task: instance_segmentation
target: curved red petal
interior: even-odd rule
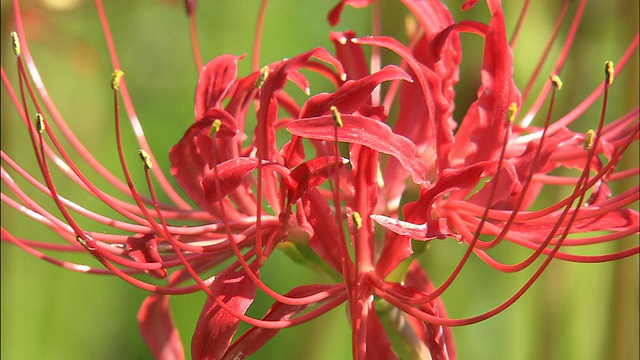
[[[248,330],[233,343],[225,354],[223,359],[243,359],[249,356],[259,349],[278,333],[280,329],[269,329],[253,327]],[[276,301],[261,320],[288,320],[303,311],[312,305],[317,305],[317,303],[305,305],[287,305]],[[286,296],[296,298],[310,296],[324,291],[331,287],[331,285],[305,285],[293,289],[286,294]]]
[[[211,169],[202,181],[202,187],[207,201],[212,204],[225,197],[239,187],[258,165],[258,160],[255,158],[241,157],[228,160],[217,165],[215,169]]]
[[[362,145],[382,153],[390,155],[397,159],[405,169],[409,171],[416,183],[426,183],[426,175],[428,167],[423,161],[416,156],[416,147],[410,140],[394,133],[389,126],[377,120],[357,115],[342,115],[343,126],[337,128],[331,115],[293,121],[286,126],[288,131],[297,136],[313,139],[333,141],[337,132],[338,141]]]
[[[183,346],[178,331],[173,322],[169,305],[169,296],[165,295],[154,294],[147,297],[144,301],[138,313],[137,317],[142,336],[156,359],[163,360],[181,360],[185,358]]]
[[[193,360],[220,360],[228,348],[240,322],[237,318],[230,314],[219,306],[210,298],[208,298],[198,320],[191,344]],[[238,271],[228,270],[216,277],[211,287],[212,292],[223,302],[238,312],[244,314],[253,301],[256,290],[256,285],[246,274],[244,269]]]
[[[138,262],[145,263],[150,263],[152,262],[159,263],[163,261],[158,251],[155,235],[151,234],[139,234],[135,236],[128,237],[127,242],[127,251],[128,255]],[[159,269],[157,270],[145,270],[145,272],[154,277],[161,279],[167,278],[167,271],[164,269]]]
[[[222,101],[230,87],[235,80],[237,75],[237,63],[243,56],[239,57],[233,55],[225,54],[215,58],[210,61],[201,69],[199,79],[196,87],[195,102],[195,115],[196,121],[200,120],[204,115],[208,109],[215,107],[221,107]]]
[[[385,81],[398,80],[412,81],[409,75],[402,69],[394,65],[388,65],[379,71],[373,74],[357,80],[348,81],[341,86],[338,90],[333,93],[329,94],[324,93],[313,96],[306,102],[302,108],[300,116],[302,118],[314,117],[322,115],[329,114],[331,106],[335,106],[339,110],[341,114],[349,114],[358,110],[370,100],[372,90]]]
[[[301,164],[291,171],[289,177],[285,178],[285,183],[288,189],[287,204],[293,204],[303,195],[312,189],[321,184],[330,176],[336,172],[343,164],[343,160],[333,156],[315,158]]]

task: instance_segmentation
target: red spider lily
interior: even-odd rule
[[[141,130],[137,131],[146,189],[135,186],[121,138],[119,108],[121,100],[135,129],[140,128],[120,67],[101,2],[96,1],[115,72],[112,80],[118,153],[125,180],[119,180],[96,161],[65,124],[40,79],[25,40],[20,9],[15,2],[19,85],[10,84],[2,67],[3,84],[27,126],[43,181],[35,179],[3,150],[2,159],[9,168],[52,199],[62,219],[40,205],[2,169],[3,182],[14,196],[3,190],[2,201],[56,231],[69,245],[57,245],[21,239],[2,227],[2,238],[45,260],[76,271],[113,274],[151,293],[137,315],[142,335],[157,359],[184,358],[183,349],[168,306],[169,295],[203,291],[208,295],[191,341],[193,359],[243,358],[251,355],[282,329],[314,319],[345,302],[352,330],[353,358],[392,359],[401,356],[441,359],[456,357],[450,327],[476,323],[500,313],[522,296],[555,258],[579,263],[612,261],[638,254],[639,246],[597,255],[574,255],[566,247],[612,242],[639,232],[638,185],[614,195],[609,183],[637,175],[639,168],[619,169],[623,156],[637,157],[638,107],[616,120],[606,118],[607,95],[614,78],[613,64],[607,61],[603,82],[579,107],[556,120],[552,112],[560,79],[554,75],[528,111],[520,111],[530,88],[521,95],[513,77],[513,60],[500,1],[487,1],[492,19],[486,24],[474,21],[455,22],[444,5],[435,1],[403,1],[418,23],[407,44],[381,34],[361,37],[350,31],[330,33],[336,55],[320,47],[260,68],[255,56],[251,74],[239,76],[238,63],[244,56],[220,55],[202,66],[194,32],[194,57],[200,72],[195,98],[195,121],[169,153],[172,175],[198,209],[193,208],[170,186],[153,157]],[[500,272],[515,272],[534,267],[534,273],[518,292],[491,310],[468,318],[449,318],[440,297],[451,285],[473,254]],[[260,270],[277,248],[298,254],[305,262],[337,279],[335,283],[306,284],[280,295],[261,279]],[[478,95],[461,120],[453,119],[455,92],[462,52],[459,33],[473,33],[485,39]],[[432,283],[419,260],[427,244],[435,240],[460,242],[467,249],[450,276],[440,286]],[[63,197],[50,173],[55,168],[122,216],[115,220],[87,209]],[[123,192],[128,200],[109,195],[93,184],[59,142],[59,132],[95,171]],[[334,84],[334,92],[315,94],[299,105],[285,88],[289,81],[308,94],[307,70],[319,73]],[[89,251],[105,268],[90,268],[48,257],[39,250]],[[515,264],[504,264],[491,256],[491,250],[506,241],[532,250],[530,256]],[[567,128],[600,98],[602,108],[597,129],[582,134]],[[260,319],[245,315],[259,289],[275,300],[269,311]],[[558,185],[568,185],[571,194],[555,203],[533,206],[542,191]],[[345,5],[361,8],[371,5],[379,16],[379,3],[343,0],[329,13],[329,22],[335,26]],[[581,1],[554,73],[562,69],[585,4]],[[79,222],[78,217],[113,227],[114,233],[93,232]],[[379,67],[380,49],[392,51],[402,62]],[[637,34],[615,68],[619,73],[638,46]],[[158,184],[174,204],[159,203],[154,184]],[[195,2],[187,1],[187,9],[195,31]],[[556,175],[561,168],[578,169],[576,177]],[[533,124],[545,100],[549,101],[547,114]],[[241,320],[252,327],[234,339]],[[470,9],[478,1],[467,1],[461,8]],[[255,106],[255,129],[249,113]],[[160,286],[143,273],[164,281]],[[371,47],[371,59],[367,59],[364,48]],[[382,94],[381,84],[390,84]]]

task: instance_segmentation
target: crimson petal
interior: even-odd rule
[[[293,204],[303,195],[313,188],[323,183],[330,175],[335,173],[345,161],[338,161],[338,158],[334,156],[329,157],[321,157],[310,160],[301,164],[291,171],[289,177],[285,178],[285,183],[288,188],[288,193],[287,204]]]
[[[180,360],[184,359],[184,349],[177,329],[174,325],[169,306],[169,295],[154,294],[147,297],[144,301],[137,315],[138,322],[142,336],[156,359],[163,360]]]
[[[447,227],[446,219],[440,218],[428,221],[422,224],[415,224],[392,218],[382,215],[374,214],[369,216],[377,223],[387,229],[399,235],[408,236],[413,239],[422,241],[436,239],[444,239],[447,237],[459,237],[455,234]]]
[[[329,13],[328,17],[328,21],[331,26],[335,26],[340,21],[340,17],[343,10],[346,5],[349,5],[355,8],[362,8],[367,6],[374,1],[372,0],[341,0]]]
[[[384,81],[399,80],[412,81],[411,77],[402,69],[394,65],[388,65],[379,71],[373,74],[357,80],[348,81],[335,92],[330,94],[325,93],[316,95],[307,100],[301,111],[300,118],[319,116],[328,114],[331,106],[336,106],[339,111],[343,114],[350,114],[361,108],[367,101],[371,99],[371,92]]]
[[[259,349],[278,333],[280,329],[269,329],[253,327],[248,330],[232,344],[224,355],[224,359],[244,359]],[[305,310],[312,305],[316,305],[317,303],[305,305],[288,305],[276,302],[261,320],[287,320]],[[305,285],[293,289],[286,294],[287,297],[299,298],[317,294],[326,290],[333,285]]]
[[[245,56],[236,57],[232,55],[226,54],[217,57],[208,62],[201,70],[199,79],[196,87],[195,104],[195,116],[197,121],[203,117],[207,110],[213,107],[221,107],[222,100],[235,80],[237,75],[237,62]]]
[[[211,169],[207,175],[202,179],[202,185],[207,201],[212,204],[225,197],[239,187],[242,183],[258,165],[258,160],[255,158],[241,157],[228,160],[217,165],[217,169]]]
[[[207,360],[220,359],[227,350],[240,322],[237,318],[223,309],[208,297],[198,320],[191,344],[193,360]],[[246,274],[244,270],[234,271],[230,269],[218,275],[211,286],[211,290],[219,300],[243,315],[254,300],[256,289],[256,285]]]
[[[286,126],[288,131],[295,135],[312,139],[333,141],[337,132],[338,141],[362,145],[382,153],[388,154],[399,160],[403,167],[411,173],[415,183],[427,183],[426,175],[428,167],[423,161],[416,156],[416,147],[410,140],[394,133],[389,126],[379,121],[358,115],[342,115],[343,126],[337,128],[331,115],[293,121]]]
[[[370,302],[370,306],[367,318],[367,329],[366,360],[388,360],[399,359],[393,350],[391,342],[383,325],[376,312],[374,302]]]
[[[298,212],[304,215],[309,225],[314,231],[308,243],[315,253],[336,269],[340,273],[342,273],[342,267],[340,250],[340,233],[333,214],[329,205],[317,189],[313,189],[301,197],[301,205],[298,206]]]
[[[143,263],[160,263],[163,261],[158,251],[156,237],[152,234],[148,234],[144,235],[141,234],[127,238],[127,249],[128,255],[138,262]],[[159,279],[163,279],[167,277],[166,269],[162,268],[155,270],[145,270],[146,273]]]

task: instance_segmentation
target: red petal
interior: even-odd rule
[[[474,187],[478,182],[488,166],[494,164],[493,162],[481,162],[465,168],[457,170],[448,169],[441,172],[438,181],[428,189],[421,192],[418,201],[406,204],[403,209],[406,219],[414,223],[424,222],[430,220],[430,208],[435,198],[453,190],[468,188]]]
[[[155,294],[147,297],[144,301],[138,313],[137,317],[142,336],[156,359],[163,360],[179,360],[184,359],[184,352],[178,331],[173,322],[168,301],[170,296]]]
[[[242,183],[258,165],[258,160],[254,158],[242,157],[228,160],[217,165],[216,169],[211,169],[202,181],[202,185],[207,201],[212,204],[225,197],[239,187]],[[217,179],[217,187],[216,184],[216,177]]]
[[[487,3],[491,14],[493,15],[497,10],[501,8],[501,0],[487,0]],[[476,5],[479,0],[467,0],[464,4],[460,7],[462,11],[466,11],[470,9]]]
[[[384,81],[399,80],[412,81],[408,74],[400,68],[390,64],[374,74],[365,77],[354,81],[348,81],[335,92],[331,94],[319,94],[312,97],[306,102],[301,111],[300,117],[305,118],[318,116],[328,114],[331,106],[336,106],[341,114],[349,114],[358,110],[371,99],[371,92]]]
[[[214,120],[219,120],[221,124],[219,129],[215,135],[216,139],[225,139],[230,138],[236,135],[238,131],[235,118],[226,111],[220,108],[209,108],[200,121],[206,123],[209,127],[216,121]]]
[[[335,26],[340,21],[340,17],[344,6],[349,5],[355,8],[362,8],[367,6],[374,1],[372,0],[341,0],[330,12],[328,16],[328,20],[331,26]]]
[[[209,108],[216,107],[220,107],[223,99],[232,84],[235,80],[237,75],[237,63],[243,56],[239,57],[227,54],[216,57],[209,62],[201,69],[199,79],[196,87],[195,104],[195,113],[196,121],[200,120]]]
[[[365,44],[383,47],[393,51],[406,61],[411,71],[411,76],[420,86],[426,111],[423,117],[425,119],[424,129],[430,129],[435,134],[436,164],[439,170],[444,169],[448,167],[448,155],[454,139],[452,131],[454,124],[449,116],[452,110],[450,101],[443,97],[442,82],[442,77],[431,69],[417,61],[408,47],[391,37],[371,36],[354,39],[352,40],[358,44]],[[410,119],[415,119],[413,114],[405,118]]]
[[[306,64],[313,57],[334,66],[341,75],[344,73],[342,66],[328,51],[322,48],[317,48],[299,55],[291,59],[284,60],[277,64],[265,81],[260,91],[260,106],[256,116],[258,121],[255,131],[254,141],[256,148],[256,157],[261,160],[275,161],[278,153],[275,131],[275,125],[278,115],[278,97],[275,95],[283,89],[290,74],[295,73]],[[279,212],[279,201],[277,187],[278,184],[274,174],[266,173],[261,178],[262,185],[265,198],[271,205],[275,212]]]
[[[301,197],[301,204],[297,208],[305,214],[306,219],[313,230],[313,234],[308,243],[315,253],[332,266],[340,273],[342,273],[341,257],[340,252],[340,233],[334,216],[328,203],[320,194],[316,188]]]
[[[212,298],[208,298],[200,315],[192,340],[191,346],[193,360],[207,360],[220,359],[227,350],[240,322],[238,319],[217,305]],[[245,273],[243,269],[236,271],[228,270],[222,273],[216,278],[211,286],[212,293],[217,294],[218,299],[240,313],[244,314],[253,301],[256,290],[256,285]]]
[[[354,31],[336,32],[331,31],[329,35],[334,44],[336,51],[336,55],[339,61],[344,65],[348,80],[354,80],[362,78],[369,75],[368,61],[367,61],[362,47],[353,43],[350,40],[356,37]]]
[[[399,235],[409,237],[416,240],[421,240],[444,239],[447,237],[459,237],[455,234],[447,227],[446,219],[440,218],[428,221],[422,224],[415,224],[396,219],[374,214],[370,216],[375,222],[387,229]]]
[[[158,251],[156,237],[152,234],[148,234],[144,235],[140,234],[133,237],[129,237],[127,240],[127,249],[128,255],[138,262],[145,263],[159,263],[163,261]],[[145,272],[152,276],[160,279],[164,279],[167,277],[167,273],[165,269],[159,269],[157,270],[145,270]]]
[[[321,157],[310,160],[301,164],[291,171],[290,176],[284,179],[288,189],[288,204],[293,204],[303,195],[312,189],[323,183],[330,175],[335,173],[342,166],[343,162],[336,157],[332,156],[328,157]]]
[[[288,131],[295,135],[307,138],[333,141],[337,130],[338,141],[362,145],[382,153],[388,154],[399,160],[403,167],[411,173],[415,182],[420,183],[427,182],[425,177],[428,167],[423,161],[416,156],[416,147],[411,141],[404,137],[393,133],[389,126],[379,121],[356,115],[342,115],[343,126],[336,128],[332,116],[326,116],[292,121],[287,127]]]
[[[462,4],[460,8],[462,11],[466,11],[470,9],[475,6],[478,2],[480,0],[467,0]]]
[[[507,42],[505,26],[502,11],[498,9],[492,18],[487,31],[481,75],[482,85],[478,91],[478,100],[472,105],[464,118],[456,135],[456,142],[451,151],[450,158],[464,159],[465,165],[485,160],[492,160],[498,157],[504,141],[505,135],[509,128],[509,123],[507,119],[508,108],[513,102],[520,108],[520,94],[513,80],[513,58]]]
[[[366,360],[388,360],[399,359],[393,350],[391,342],[384,327],[381,322],[375,310],[374,301],[370,302],[370,307],[367,318],[367,331]]]
[[[278,333],[280,329],[269,329],[253,327],[248,330],[231,345],[225,354],[223,359],[243,359],[249,356],[259,349]],[[286,305],[276,301],[263,318],[263,320],[288,320],[306,309],[310,306],[316,304],[302,305]],[[305,285],[293,289],[286,294],[286,296],[293,297],[304,297],[319,293],[331,287],[331,285]]]
[[[213,108],[207,111],[207,116],[192,125],[186,132],[182,139],[170,150],[169,155],[171,163],[171,172],[178,183],[191,199],[195,201],[200,208],[213,214],[217,214],[217,208],[214,203],[207,200],[201,183],[210,172],[216,162],[214,158],[214,138],[210,135],[213,122],[217,119],[221,120],[221,127],[216,137],[227,137],[235,135],[235,121],[231,115],[222,109]],[[222,158],[220,146],[217,146],[218,159]]]
[[[409,321],[416,332],[421,335],[421,340],[426,344],[430,351],[433,360],[442,360],[455,359],[455,346],[453,342],[453,337],[450,328],[420,321],[408,315]],[[425,291],[427,293],[435,291],[433,285],[417,261],[413,261],[411,265],[408,273],[405,279],[405,286]],[[441,298],[437,298],[434,300],[421,306],[421,310],[435,316],[446,317],[447,315],[443,304]]]

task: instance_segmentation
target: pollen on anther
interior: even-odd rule
[[[91,251],[93,251],[97,249],[95,248],[90,247],[86,241],[79,235],[75,237],[77,238],[76,239],[86,250]]]
[[[256,89],[260,89],[263,85],[267,78],[270,70],[268,66],[265,66],[261,68],[259,72],[259,76],[255,84]]]
[[[36,130],[41,134],[43,133],[46,127],[45,124],[43,115],[39,113],[37,113],[35,117],[36,117]]]
[[[517,103],[514,102],[509,105],[508,112],[508,119],[510,123],[514,123],[515,120],[518,112],[518,107]]]
[[[404,19],[404,23],[405,33],[408,38],[410,38],[414,35],[418,28],[416,19],[412,16],[408,15],[406,15]]]
[[[212,124],[212,126],[210,132],[210,136],[212,137],[216,135],[220,130],[222,124],[221,120],[217,119],[215,119]]]
[[[605,64],[605,74],[606,84],[609,86],[613,83],[614,79],[615,70],[614,69],[614,65],[612,61],[606,61]]]
[[[550,79],[552,83],[556,88],[556,89],[561,90],[563,83],[559,76],[554,74],[554,75],[551,76]]]
[[[21,46],[19,38],[17,32],[13,31],[10,35],[12,40],[12,43],[13,51],[16,56],[20,56],[21,52]]]
[[[151,169],[152,167],[151,157],[150,156],[145,150],[141,149],[139,151],[139,155],[142,160],[144,164],[146,169]]]
[[[112,89],[118,91],[119,89],[122,76],[124,76],[124,72],[121,70],[117,69],[113,72],[112,76],[111,85]]]
[[[591,129],[586,132],[585,142],[584,140],[584,146],[585,150],[589,150],[592,148],[595,141],[595,132]]]
[[[360,214],[357,211],[352,214],[352,218],[355,224],[357,230],[360,230],[362,227],[362,219]]]
[[[336,106],[331,106],[330,109],[331,112],[333,117],[334,122],[337,127],[341,127],[343,126],[343,122],[340,114]]]

